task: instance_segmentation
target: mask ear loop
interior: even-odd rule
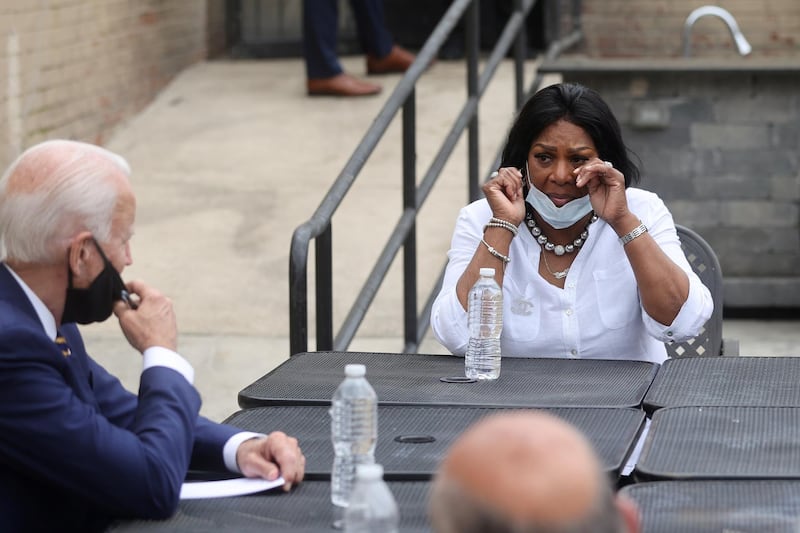
[[[119,273],[104,253],[100,245],[93,235],[92,240],[94,243],[97,250],[104,261],[106,267],[111,269],[112,273],[117,279],[119,283],[123,288],[120,292],[118,299],[123,300],[130,308],[134,310],[138,308],[138,303],[131,298],[130,294],[125,287],[126,286]]]
[[[532,185],[529,176],[530,176],[527,158],[525,164],[522,180],[523,197],[527,197],[529,190]]]

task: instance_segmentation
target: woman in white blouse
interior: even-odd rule
[[[503,356],[629,359],[663,362],[666,357],[665,342],[678,342],[696,336],[713,311],[711,294],[692,271],[681,249],[672,216],[658,195],[629,186],[639,181],[639,172],[622,140],[619,124],[607,104],[595,91],[576,84],[558,84],[541,89],[524,105],[509,133],[500,168],[483,187],[485,198],[462,208],[455,226],[444,283],[432,309],[431,324],[436,338],[454,354],[464,355],[468,342],[467,295],[483,267],[493,267],[504,294],[504,324],[501,340]]]

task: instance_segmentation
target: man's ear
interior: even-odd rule
[[[635,502],[626,496],[618,494],[615,498],[615,505],[622,520],[627,533],[638,533],[641,531],[641,527],[638,508]]]
[[[88,231],[82,231],[70,240],[70,246],[68,252],[68,261],[70,269],[74,276],[78,278],[87,273],[87,261],[94,252],[94,247],[92,241],[92,233]]]

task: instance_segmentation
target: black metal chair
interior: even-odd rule
[[[716,254],[708,243],[696,232],[686,227],[676,224],[677,232],[686,257],[695,272],[710,291],[714,302],[714,312],[697,336],[684,342],[666,344],[669,358],[704,356],[739,355],[739,345],[738,340],[722,338],[723,288],[722,272]]]

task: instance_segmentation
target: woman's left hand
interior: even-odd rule
[[[587,187],[593,209],[596,215],[607,222],[614,228],[616,221],[621,221],[629,214],[625,192],[625,179],[622,173],[613,167],[609,162],[605,162],[597,158],[593,158],[575,170],[577,187]]]

